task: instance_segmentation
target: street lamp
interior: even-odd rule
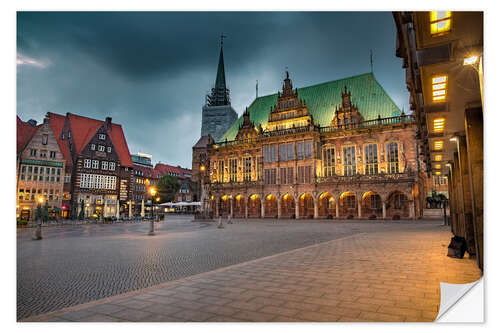
[[[155,187],[151,187],[149,190],[149,191],[151,195],[151,218],[149,235],[151,236],[155,234],[154,231],[154,227],[153,210],[153,201],[156,194],[156,189]]]

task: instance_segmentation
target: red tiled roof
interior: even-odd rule
[[[66,161],[66,165],[72,165],[71,155],[69,151],[68,145],[66,140],[61,140],[61,134],[65,123],[66,117],[61,115],[49,112],[48,115],[50,120],[50,124],[62,154]]]
[[[192,174],[192,172],[190,169],[186,169],[181,167],[177,167],[165,164],[159,163],[155,164],[155,168],[161,175],[165,175],[169,173],[170,172],[179,174],[179,178],[184,178],[184,174]]]
[[[33,126],[27,122],[23,122],[17,115],[16,126],[16,137],[17,135],[16,146],[17,154],[21,153],[40,126],[40,125],[36,126]]]
[[[73,114],[67,112],[67,116],[70,122],[71,130],[75,144],[75,149],[76,153],[80,153],[83,148],[87,145],[90,140],[95,134],[99,128],[105,124],[105,122],[98,120]],[[111,129],[108,133],[117,152],[122,166],[132,167],[133,165],[127,143],[121,125],[112,123],[111,125]]]

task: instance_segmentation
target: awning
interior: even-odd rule
[[[168,202],[166,203],[159,204],[159,206],[174,207],[195,206],[201,206],[201,203],[199,202],[180,202],[176,203]]]

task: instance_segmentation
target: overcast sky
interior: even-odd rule
[[[405,87],[401,59],[395,57],[395,26],[391,12],[124,12],[47,12],[37,13],[19,12],[17,18],[17,112],[22,120],[34,119],[40,122],[48,111],[63,114],[69,112],[103,120],[107,115],[123,126],[131,154],[140,152],[152,154],[154,162],[162,162],[191,168],[191,148],[199,138],[201,125],[201,109],[207,92],[214,85],[219,53],[221,32],[228,36],[224,41],[225,70],[233,107],[240,115],[255,97],[255,83],[259,80],[259,96],[275,93],[282,85],[286,66],[289,70],[295,88],[370,72],[370,50],[373,50],[374,75],[398,106],[408,109],[408,93]]]

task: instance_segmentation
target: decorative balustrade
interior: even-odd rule
[[[399,181],[412,180],[416,178],[416,173],[412,171],[401,173],[379,173],[370,175],[364,174],[358,174],[350,176],[334,175],[326,177],[316,177],[316,183],[355,183],[368,182],[372,183],[377,182],[384,182]]]
[[[257,144],[261,139],[279,136],[301,133],[312,132],[329,133],[346,131],[347,130],[359,129],[387,125],[409,123],[414,123],[415,119],[414,115],[401,115],[399,116],[369,120],[363,122],[337,126],[331,126],[321,127],[312,125],[267,131],[263,131],[258,138],[253,139],[225,141],[217,142],[212,145],[213,148],[234,146],[241,144]]]

